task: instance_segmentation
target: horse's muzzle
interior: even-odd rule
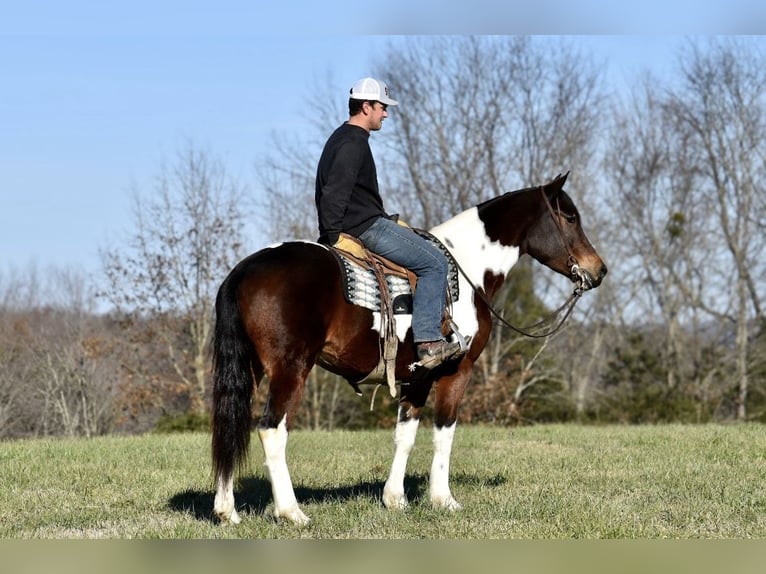
[[[577,290],[583,292],[598,287],[608,272],[606,265],[602,263],[598,271],[595,276],[589,271],[576,264],[573,265],[571,269],[572,278],[576,285]]]

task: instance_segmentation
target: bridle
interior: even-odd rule
[[[579,292],[579,296],[585,291],[593,287],[591,278],[588,273],[581,269],[576,258],[565,242],[563,230],[549,199],[545,193],[543,186],[539,186],[540,190],[549,213],[557,229],[559,238],[564,249],[568,255],[568,263],[570,267],[570,274],[577,280],[575,292]],[[556,211],[561,212],[558,197],[556,199],[557,207]]]
[[[577,259],[566,244],[561,224],[557,217],[552,205],[545,192],[544,187],[540,186],[539,188],[543,196],[545,204],[556,226],[561,243],[568,255],[567,263],[570,267],[570,274],[577,280],[575,288],[567,300],[556,310],[535,324],[523,328],[517,327],[505,320],[495,309],[483,290],[478,288],[471,280],[456,260],[454,261],[457,268],[469,284],[477,298],[483,301],[498,323],[524,336],[532,338],[545,338],[553,335],[560,331],[571,314],[582,293],[592,287],[591,277],[579,266]],[[545,333],[536,333],[535,330],[544,328],[558,316],[565,309],[564,315],[555,327]],[[557,208],[560,213],[560,208],[557,197]]]

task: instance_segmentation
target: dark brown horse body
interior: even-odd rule
[[[214,338],[213,460],[217,483],[214,511],[222,521],[240,522],[234,506],[233,480],[236,467],[245,460],[249,447],[253,385],[267,374],[269,382],[268,402],[258,426],[274,500],[274,514],[302,525],[309,520],[297,505],[285,457],[287,437],[308,373],[317,364],[356,383],[376,368],[380,359],[380,314],[345,301],[340,268],[334,255],[323,245],[305,242],[288,242],[259,251],[240,262],[221,285],[216,302],[216,322]],[[434,454],[429,487],[432,505],[453,510],[460,508],[449,488],[449,461],[458,409],[474,364],[487,342],[493,321],[486,299],[491,300],[520,256],[526,254],[571,279],[583,290],[599,285],[607,269],[582,231],[576,207],[563,189],[566,175],[543,186],[509,193],[465,211],[430,231],[448,248],[461,269],[459,295],[449,310],[461,334],[471,341],[461,361],[440,367],[425,375],[410,368],[415,358],[409,314],[396,317],[396,331],[399,341],[395,378],[401,382],[394,457],[382,498],[388,508],[404,508],[407,504],[403,483],[408,456],[412,448],[422,409],[435,382],[434,427]],[[476,296],[475,289],[487,297]]]

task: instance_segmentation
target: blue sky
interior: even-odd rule
[[[98,251],[130,229],[129,192],[132,185],[148,188],[163,159],[171,158],[187,139],[212,151],[238,179],[253,180],[253,164],[269,143],[273,130],[301,134],[295,111],[311,97],[305,90],[326,75],[336,79],[341,100],[354,79],[370,74],[370,64],[396,33],[519,33],[574,34],[583,47],[608,65],[610,79],[628,84],[644,68],[660,74],[670,67],[682,35],[766,31],[765,9],[738,0],[700,14],[697,1],[656,3],[663,17],[653,19],[651,4],[617,7],[614,2],[583,2],[595,17],[563,0],[538,2],[534,11],[482,0],[470,3],[471,9],[445,8],[442,2],[339,3],[331,9],[319,2],[283,2],[265,9],[266,2],[148,2],[137,0],[129,3],[39,2],[32,0],[4,8],[0,28],[0,272],[36,265],[80,268],[89,273],[98,273]]]

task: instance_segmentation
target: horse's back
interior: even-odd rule
[[[328,248],[318,243],[303,241],[289,241],[268,246],[252,254],[240,261],[236,269],[245,270],[249,273],[264,273],[268,270],[291,269],[297,264],[311,264],[332,261],[332,256]]]
[[[339,267],[335,258],[326,247],[316,243],[292,241],[265,248],[243,259],[232,272],[239,293],[240,305],[251,299],[268,299],[271,305],[298,305],[302,302],[310,303],[339,289],[340,273]]]

